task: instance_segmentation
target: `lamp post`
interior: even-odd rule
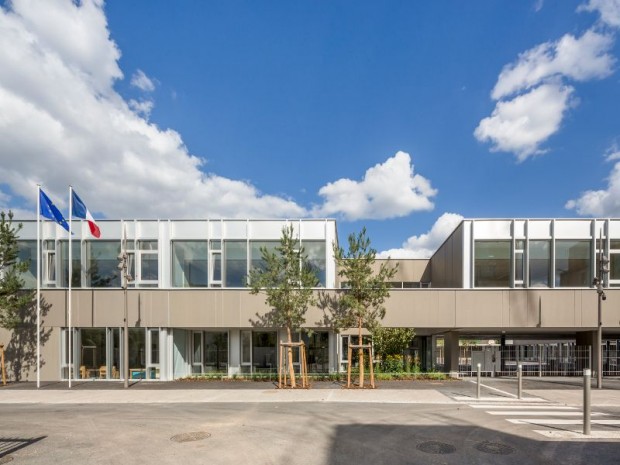
[[[126,238],[122,242],[122,247],[121,252],[118,257],[119,261],[118,267],[121,272],[121,285],[124,295],[124,320],[123,343],[123,366],[124,388],[128,388],[129,370],[129,349],[128,347],[129,343],[128,328],[128,311],[127,294],[128,282],[132,280],[132,278],[129,274],[129,257],[126,248]]]
[[[599,264],[598,275],[593,279],[593,284],[596,288],[598,296],[598,313],[597,342],[597,367],[596,371],[597,375],[597,389],[602,389],[603,356],[602,345],[602,301],[606,300],[606,295],[603,289],[605,280],[605,276],[609,271],[608,265],[609,261],[609,258],[603,254],[602,232],[599,242]]]

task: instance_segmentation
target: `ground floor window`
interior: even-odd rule
[[[341,371],[346,371],[348,363],[348,349],[349,345],[359,345],[359,336],[355,335],[341,335],[340,365]],[[357,350],[353,350],[352,355],[352,367],[359,367],[359,355]],[[362,338],[362,344],[372,344],[372,336],[368,335],[364,335]],[[366,360],[366,365],[368,364],[367,357],[368,352],[366,350],[364,355]]]
[[[61,330],[61,379],[69,379],[69,366],[72,365],[72,379],[123,379],[123,328],[72,328],[71,333],[66,329]],[[160,329],[129,328],[128,337],[129,379],[160,379],[160,356],[159,352],[160,342]],[[70,350],[70,333],[72,342]]]
[[[277,373],[277,331],[257,331],[243,330],[241,333],[241,373]]]

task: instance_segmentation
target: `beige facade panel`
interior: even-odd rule
[[[7,377],[9,381],[36,381],[36,325],[22,333],[12,333],[0,327],[0,344],[4,344]],[[60,328],[54,327],[43,327],[41,338],[41,372],[40,381],[56,380],[60,371]],[[13,364],[13,360],[19,360],[19,364]]]
[[[461,223],[439,248],[433,256],[431,270],[431,279],[432,287],[437,288],[463,288],[463,223]]]
[[[386,315],[383,325],[393,327],[476,329],[493,328],[521,329],[550,328],[584,329],[597,327],[597,293],[590,289],[520,289],[504,290],[415,289],[411,290],[393,290],[386,304]],[[249,290],[128,290],[129,326],[134,327],[226,328],[251,328],[258,320],[256,313],[263,314],[268,311],[264,295],[251,295]],[[117,327],[123,325],[123,292],[119,290],[73,290],[73,325],[79,327]],[[43,319],[44,327],[65,326],[65,290],[45,290],[42,294],[51,307]],[[603,321],[606,328],[620,331],[620,289],[606,289],[607,300],[603,302]],[[323,326],[325,312],[317,305],[309,310],[306,317],[308,327]],[[324,293],[333,297],[337,291],[329,290]]]
[[[395,282],[430,282],[431,278],[430,267],[430,259],[418,259],[396,260],[392,259],[388,260],[376,260],[373,266],[373,270],[376,274],[382,265],[386,264],[391,267],[397,266],[397,271],[395,275],[391,280]]]

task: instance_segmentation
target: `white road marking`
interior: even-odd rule
[[[507,421],[514,424],[518,424],[559,425],[578,425],[583,423],[583,419],[555,419],[534,418],[530,419],[507,419]],[[591,424],[608,425],[620,425],[620,420],[591,420]]]
[[[525,415],[539,415],[562,416],[582,416],[584,412],[576,411],[555,411],[549,410],[547,411],[488,411],[486,412],[492,415],[504,415],[508,416]],[[592,416],[597,416],[606,415],[608,414],[602,413],[591,413]]]

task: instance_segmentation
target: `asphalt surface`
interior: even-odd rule
[[[524,379],[524,399],[516,399],[516,379],[483,379],[481,400],[476,398],[476,385],[469,379],[458,381],[381,382],[376,390],[348,390],[335,383],[315,383],[310,390],[278,390],[272,382],[212,382],[136,383],[124,391],[122,383],[96,382],[74,383],[71,390],[63,383],[45,383],[39,390],[31,382],[0,387],[0,463],[31,464],[51,463],[76,464],[115,464],[131,462],[162,464],[285,464],[289,465],[382,464],[547,464],[588,465],[620,463],[620,380],[605,380],[603,390],[593,389],[593,420],[604,419],[592,425],[593,436],[587,437],[580,433],[579,412],[583,392],[581,379]],[[534,415],[539,419],[522,422]]]

